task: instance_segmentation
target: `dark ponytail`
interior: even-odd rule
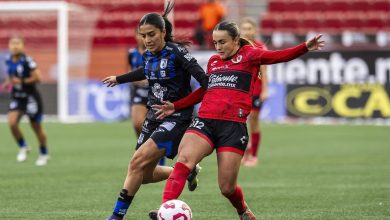
[[[191,43],[188,41],[181,41],[175,40],[173,35],[172,34],[173,30],[173,26],[171,22],[168,20],[168,16],[174,7],[175,4],[174,1],[169,1],[164,10],[164,11],[163,15],[162,15],[155,13],[149,13],[143,16],[140,21],[138,27],[138,28],[143,25],[148,24],[152,25],[159,29],[162,32],[165,28],[166,33],[165,38],[164,37],[165,42],[173,42],[178,44],[182,46],[189,46]]]
[[[238,26],[236,23],[229,21],[223,21],[221,22],[215,26],[214,31],[227,31],[227,33],[234,39],[237,37],[239,37],[240,48],[241,47],[245,45],[252,45],[253,47],[253,43],[249,40],[240,36],[240,31]]]

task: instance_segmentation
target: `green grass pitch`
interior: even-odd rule
[[[260,152],[260,165],[255,168],[241,168],[239,182],[243,187],[246,200],[256,215],[266,220],[314,220],[318,219],[363,220],[379,220],[390,219],[390,127],[362,126],[266,125],[263,128],[263,140]],[[85,124],[65,124],[49,123],[45,124],[49,139],[51,158],[47,167],[36,167],[34,163],[38,153],[37,143],[27,123],[22,125],[27,140],[33,149],[25,163],[16,163],[17,148],[5,123],[0,123],[0,219],[105,219],[111,212],[119,191],[122,186],[129,159],[132,154],[136,140],[129,122],[108,124],[97,123]],[[186,188],[180,198],[188,203],[192,209],[195,220],[222,220],[238,219],[234,210],[218,190],[215,153],[203,161],[199,188],[191,194]],[[149,210],[159,206],[164,183],[143,186],[135,199],[126,219],[145,219]]]

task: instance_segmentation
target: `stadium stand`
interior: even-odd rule
[[[390,31],[390,0],[315,0],[311,1],[303,0],[269,0],[269,11],[261,18],[261,28],[263,34],[271,34],[276,31],[281,32],[290,32],[300,34],[312,31],[325,31],[331,33],[340,33],[344,31],[357,31],[369,33],[375,33],[381,30]]]

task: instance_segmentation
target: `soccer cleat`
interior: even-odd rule
[[[112,215],[105,220],[123,220],[123,217],[118,216],[113,214],[114,215]]]
[[[43,166],[47,165],[47,163],[50,157],[48,156],[50,155],[39,155],[39,156],[35,164],[37,165],[35,166]]]
[[[157,220],[158,219],[157,212],[158,214],[158,210],[151,210],[149,213],[149,218],[152,220]]]
[[[23,162],[27,159],[27,155],[30,150],[29,147],[22,147],[24,148],[20,148],[18,153],[17,156],[17,162]]]
[[[258,219],[256,217],[253,213],[248,207],[245,212],[239,215],[240,219],[241,220],[254,220]]]
[[[201,167],[198,163],[187,177],[188,184],[187,184],[189,191],[193,191],[197,188],[198,184],[198,180],[197,176],[199,173],[201,169]]]

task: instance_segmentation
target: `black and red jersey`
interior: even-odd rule
[[[199,117],[206,118],[233,121],[245,123],[248,114],[250,113],[252,100],[252,95],[255,83],[258,79],[259,66],[263,64],[271,64],[289,61],[309,51],[304,43],[295,47],[284,50],[276,51],[269,51],[248,45],[241,47],[235,55],[224,61],[218,54],[211,57],[208,63],[207,70],[209,77],[208,88],[203,98],[199,113]]]

